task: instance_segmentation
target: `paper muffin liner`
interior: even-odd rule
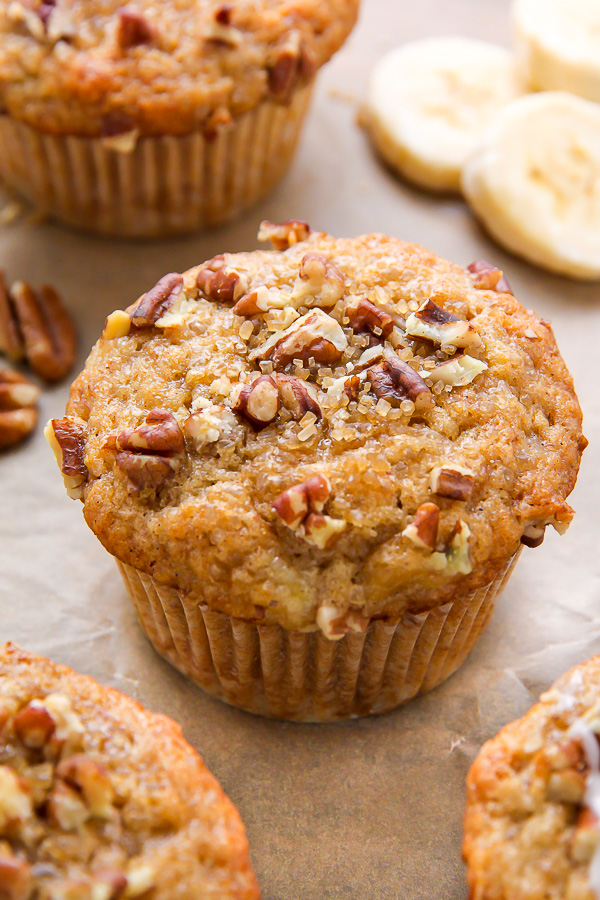
[[[5,114],[0,116],[0,180],[44,212],[67,224],[100,233],[131,237],[147,237],[186,232],[217,225],[236,216],[267,194],[283,176],[293,156],[312,92],[312,84],[297,91],[288,106],[265,101],[211,139],[198,132],[187,136],[140,137],[128,152],[114,149],[108,139],[46,134]]]
[[[210,694],[248,712],[276,718],[303,721],[325,721],[383,713],[440,684],[460,667],[487,623],[495,603],[518,558],[518,551],[490,584],[427,612],[383,619],[371,619],[365,633],[351,633],[336,641],[329,640],[319,631],[288,631],[276,624],[260,624],[217,612],[126,564],[116,560],[146,636],[161,655]]]

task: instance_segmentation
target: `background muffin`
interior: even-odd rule
[[[126,696],[46,659],[23,652],[8,643],[0,651],[0,894],[8,900],[25,900],[32,895],[49,900],[110,900],[142,896],[149,900],[221,897],[233,900],[254,900],[259,894],[249,862],[245,834],[237,812],[171,719],[149,713]]]
[[[127,312],[114,312],[72,391],[65,420],[53,420],[47,429],[71,494],[83,498],[86,522],[121,564],[145,629],[160,652],[210,690],[254,711],[300,718],[325,718],[384,710],[440,682],[463,661],[490,613],[494,598],[523,543],[540,544],[547,523],[564,531],[573,515],[565,500],[574,485],[582,446],[580,409],[550,329],[517,303],[498,270],[480,263],[465,271],[418,247],[379,235],[339,240],[294,222],[261,228],[281,252],[227,253],[181,275],[168,274]]]
[[[184,231],[225,221],[259,199],[280,179],[292,157],[317,70],[339,48],[355,22],[359,0],[316,0],[224,3],[211,0],[159,3],[149,0],[124,5],[116,0],[105,2],[17,0],[0,7],[0,101],[5,114],[0,117],[0,177],[16,191],[64,221],[96,231],[127,235],[147,235]]]
[[[595,657],[561,677],[523,718],[506,726],[495,738],[484,745],[469,774],[463,852],[469,868],[470,896],[479,900],[537,900],[542,897],[570,900],[593,900],[600,892],[599,764],[600,706],[600,657]]]

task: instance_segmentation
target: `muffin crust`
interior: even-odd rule
[[[184,135],[199,129],[208,134],[214,133],[266,98],[287,103],[297,87],[308,83],[317,69],[340,47],[355,22],[359,0],[236,0],[230,4],[214,0],[174,0],[164,3],[145,0],[124,4],[119,0],[13,0],[0,5],[0,102],[11,116],[48,133],[113,137],[124,133]]]
[[[248,858],[246,837],[238,814],[192,748],[183,740],[179,727],[168,718],[149,713],[131,699],[88,678],[9,644],[0,649],[0,894],[8,900],[115,900],[139,896],[147,900],[195,900],[217,897],[234,900],[257,900],[259,894]]]
[[[511,294],[481,287],[482,276],[440,259],[425,249],[380,235],[338,240],[294,222],[282,228],[262,228],[281,250],[224,255],[167,282],[175,296],[170,311],[156,305],[165,293],[165,279],[129,311],[114,314],[73,387],[65,419],[54,428],[70,428],[83,466],[74,492],[84,500],[85,519],[111,554],[227,614],[277,622],[290,629],[310,627],[332,611],[362,616],[384,616],[425,610],[491,581],[523,542],[539,544],[548,521],[564,530],[573,515],[565,499],[574,485],[583,446],[580,409],[549,325],[523,309]],[[168,424],[176,440],[168,446],[152,444]]]

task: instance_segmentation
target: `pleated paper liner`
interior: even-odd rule
[[[312,84],[297,91],[289,105],[263,102],[210,140],[198,132],[187,136],[141,137],[129,153],[110,149],[104,139],[46,134],[6,115],[0,115],[0,180],[44,212],[67,224],[95,232],[130,237],[147,237],[186,232],[220,224],[238,215],[266,195],[283,176],[292,159],[311,96]]]
[[[321,632],[290,632],[275,624],[257,624],[211,610],[136,569],[117,561],[142,627],[155,649],[178,669],[212,695],[246,711],[275,718],[303,721],[327,721],[383,713],[437,686],[461,666],[487,623],[496,601],[518,558],[516,553],[492,583],[428,612],[385,619],[371,619],[365,634],[348,634],[338,641],[327,640]]]

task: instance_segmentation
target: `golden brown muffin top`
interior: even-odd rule
[[[510,293],[489,289],[502,274],[491,266],[472,273],[419,247],[377,234],[338,240],[297,223],[261,228],[281,250],[222,255],[183,274],[166,276],[127,311],[113,314],[71,392],[66,419],[56,421],[50,437],[72,494],[83,498],[85,519],[111,554],[229,614],[276,621],[289,628],[324,626],[331,610],[381,616],[425,609],[491,581],[522,541],[538,544],[549,521],[563,531],[573,515],[565,499],[574,486],[583,444],[580,409],[550,327],[525,310]]]
[[[193,749],[183,740],[179,726],[166,717],[149,713],[131,699],[65,667],[7,644],[0,648],[0,895],[7,900],[119,900],[138,897],[148,900],[198,900],[216,897],[232,900],[257,900],[259,894],[248,858],[247,843],[239,815]]]
[[[356,20],[358,0],[234,0],[228,3],[215,0],[135,0],[125,4],[120,0],[4,0],[0,5],[0,103],[12,116],[46,132],[112,137],[137,131],[142,134],[186,134],[199,129],[210,135],[229,125],[233,119],[266,99],[287,104],[297,87],[309,83],[316,70],[341,46]]]
[[[485,744],[473,765],[467,781],[467,803],[463,852],[469,868],[470,896],[485,900],[593,900],[600,894],[600,766],[600,655],[563,675],[523,718],[508,725],[493,739]]]

